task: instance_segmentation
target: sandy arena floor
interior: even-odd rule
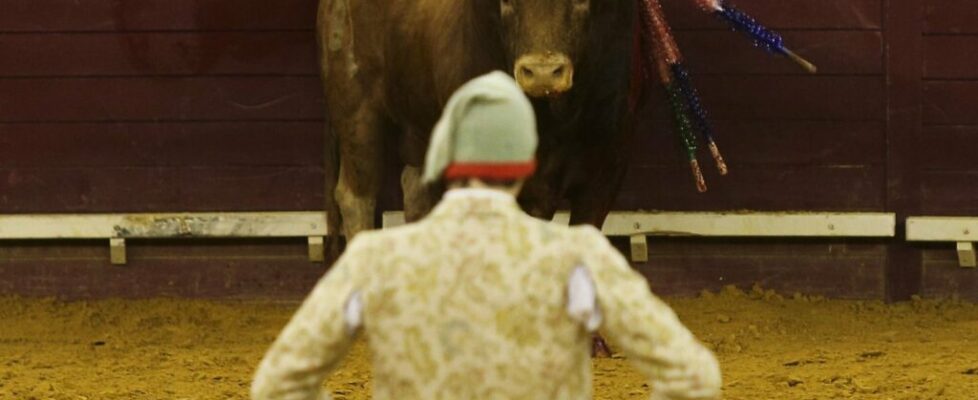
[[[972,400],[978,398],[978,306],[954,301],[920,301],[891,307],[875,302],[833,301],[796,295],[785,298],[756,288],[746,293],[727,289],[723,293],[670,302],[695,333],[718,351],[724,370],[726,399],[949,399]],[[245,399],[254,366],[290,315],[294,305],[165,300],[66,303],[0,297],[0,399],[195,399]],[[623,358],[595,361],[595,399],[647,399],[649,389]],[[368,399],[370,375],[362,343],[328,383],[340,399]]]

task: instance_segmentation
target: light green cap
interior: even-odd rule
[[[451,177],[471,177],[520,178],[532,175],[538,141],[534,111],[530,102],[515,80],[504,72],[496,71],[476,78],[463,85],[452,95],[433,131],[426,158],[423,181],[427,183],[436,181],[447,175]]]

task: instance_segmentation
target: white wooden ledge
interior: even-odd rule
[[[633,262],[643,262],[648,260],[647,236],[755,237],[895,237],[896,216],[892,213],[823,213],[801,212],[613,212],[608,215],[601,231],[608,236],[629,236]],[[383,227],[389,228],[404,224],[403,212],[384,212]],[[552,221],[566,225],[569,221],[569,212],[558,212]]]
[[[126,264],[125,239],[201,238],[305,237],[309,245],[309,257],[311,261],[324,261],[323,237],[329,235],[326,219],[326,214],[322,212],[241,212],[237,213],[164,213],[118,214],[72,214],[0,215],[0,240],[26,239],[31,240],[60,239],[108,239],[110,246],[110,258],[113,264]]]
[[[952,242],[956,243],[960,267],[974,268],[978,265],[974,244],[978,239],[978,217],[911,217],[907,219],[906,238],[909,241],[936,242]]]

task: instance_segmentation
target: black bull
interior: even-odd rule
[[[628,104],[633,38],[634,0],[322,0],[319,11],[318,33],[330,136],[327,152],[327,209],[334,227],[340,219],[347,238],[372,227],[385,163],[384,154],[398,154],[403,168],[401,177],[407,221],[415,220],[427,213],[440,196],[440,189],[422,186],[419,179],[429,135],[448,97],[469,79],[493,70],[509,71],[532,98],[537,114],[540,138],[537,173],[527,184],[518,201],[530,215],[550,219],[561,201],[568,200],[571,207],[571,223],[601,225],[611,208],[627,168],[627,148],[633,126]]]

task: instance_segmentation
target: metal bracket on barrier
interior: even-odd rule
[[[630,236],[630,242],[631,262],[647,262],[649,259],[647,237],[646,235],[643,234],[637,235]]]
[[[978,262],[976,262],[976,254],[973,242],[957,242],[957,249],[959,264],[962,267],[973,268],[978,267]]]
[[[110,238],[110,260],[111,264],[116,265],[124,265],[127,263],[126,248],[125,238]]]
[[[308,246],[308,257],[310,262],[321,262],[325,261],[324,237],[320,236],[311,236],[307,238]]]

